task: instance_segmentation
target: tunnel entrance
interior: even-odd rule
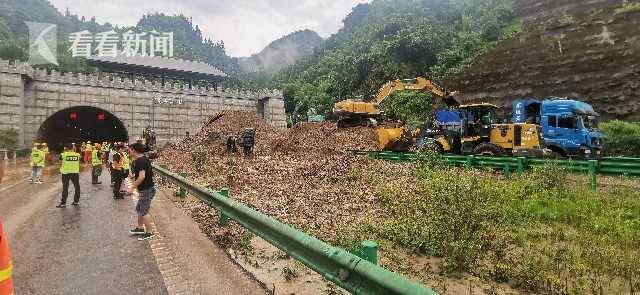
[[[98,108],[87,106],[79,106],[61,110],[52,115],[43,122],[38,131],[37,140],[48,144],[51,150],[56,151],[61,151],[65,143],[79,143],[87,141],[96,142],[115,142],[119,141],[124,142],[128,141],[128,134],[126,128],[120,119],[114,115],[104,110]]]

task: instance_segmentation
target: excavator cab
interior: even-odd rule
[[[463,105],[458,108],[461,115],[462,122],[461,131],[464,137],[487,137],[490,135],[491,125],[495,123],[496,119],[496,113],[498,109],[498,106],[487,103],[482,103],[478,104],[473,104]]]

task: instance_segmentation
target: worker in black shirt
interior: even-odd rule
[[[112,156],[112,160],[110,164],[111,175],[113,184],[113,199],[124,199],[123,195],[119,192],[122,184],[123,179],[125,178],[123,164],[124,158],[122,154],[122,147],[124,147],[120,145],[114,146],[115,152]]]
[[[136,211],[138,215],[138,220],[137,227],[129,231],[133,235],[139,235],[138,240],[146,240],[151,238],[155,235],[152,230],[151,221],[151,217],[149,213],[151,201],[156,193],[153,178],[153,172],[150,160],[144,156],[145,146],[141,143],[134,143],[129,146],[129,153],[133,161],[132,169],[134,180],[129,192],[133,193],[137,190],[138,194],[138,200],[136,206]]]

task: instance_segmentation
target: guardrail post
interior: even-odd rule
[[[178,192],[178,196],[182,199],[186,198],[187,193],[186,188],[180,187]],[[187,173],[185,172],[180,172],[179,175],[184,178],[188,177],[187,176]]]
[[[473,167],[473,163],[474,157],[473,155],[467,155],[465,159],[465,167],[469,169],[471,169]]]
[[[373,241],[365,241],[361,243],[360,256],[364,259],[372,263],[377,265],[377,258],[378,246],[377,242]]]
[[[588,163],[588,168],[589,184],[590,190],[595,191],[597,191],[597,167],[598,161],[596,160],[589,160]]]
[[[505,163],[504,166],[503,171],[504,169],[504,175],[505,179],[509,179],[511,178],[510,171],[510,165],[507,163]]]
[[[524,166],[525,158],[521,157],[519,157],[515,160],[517,160],[517,174],[521,176],[524,172]]]
[[[225,227],[229,225],[229,217],[220,211],[219,212],[219,224]],[[226,198],[229,198],[229,189],[227,188],[222,188],[219,193],[221,195]]]

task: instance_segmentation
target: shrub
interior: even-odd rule
[[[626,2],[628,3],[624,3],[621,7],[616,9],[615,12],[616,15],[621,14],[629,13],[633,13],[640,12],[640,3],[630,3]]]
[[[207,153],[204,151],[195,151],[191,153],[191,155],[192,165],[198,173],[203,173],[205,168],[207,164]]]
[[[17,148],[18,144],[18,137],[19,135],[17,130],[12,128],[8,129],[1,129],[0,132],[0,149],[10,149],[12,150]]]
[[[447,272],[472,268],[480,255],[486,249],[491,228],[500,223],[499,210],[494,206],[498,204],[491,200],[495,198],[489,187],[491,183],[481,176],[481,172],[477,171],[464,172],[454,168],[444,168],[439,171],[429,169],[422,172],[421,189],[413,194],[389,198],[387,204],[394,218],[387,221],[382,231],[384,238],[412,248],[416,248],[426,253],[444,258],[442,269]]]
[[[470,170],[441,166],[427,155],[421,155],[422,164],[416,174],[417,189],[408,190],[395,183],[385,183],[381,196],[381,203],[389,217],[382,222],[372,223],[366,232],[376,232],[377,238],[407,248],[442,258],[440,270],[445,273],[465,271],[499,282],[506,282],[520,289],[545,294],[628,293],[640,287],[640,251],[640,192],[630,188],[591,192],[586,185],[586,179],[580,176],[568,178],[565,170],[555,165],[543,166],[518,177],[503,179],[481,170]]]
[[[600,127],[605,136],[605,151],[606,155],[615,156],[640,156],[640,122],[626,122],[618,120],[614,120],[606,123],[602,123]]]

